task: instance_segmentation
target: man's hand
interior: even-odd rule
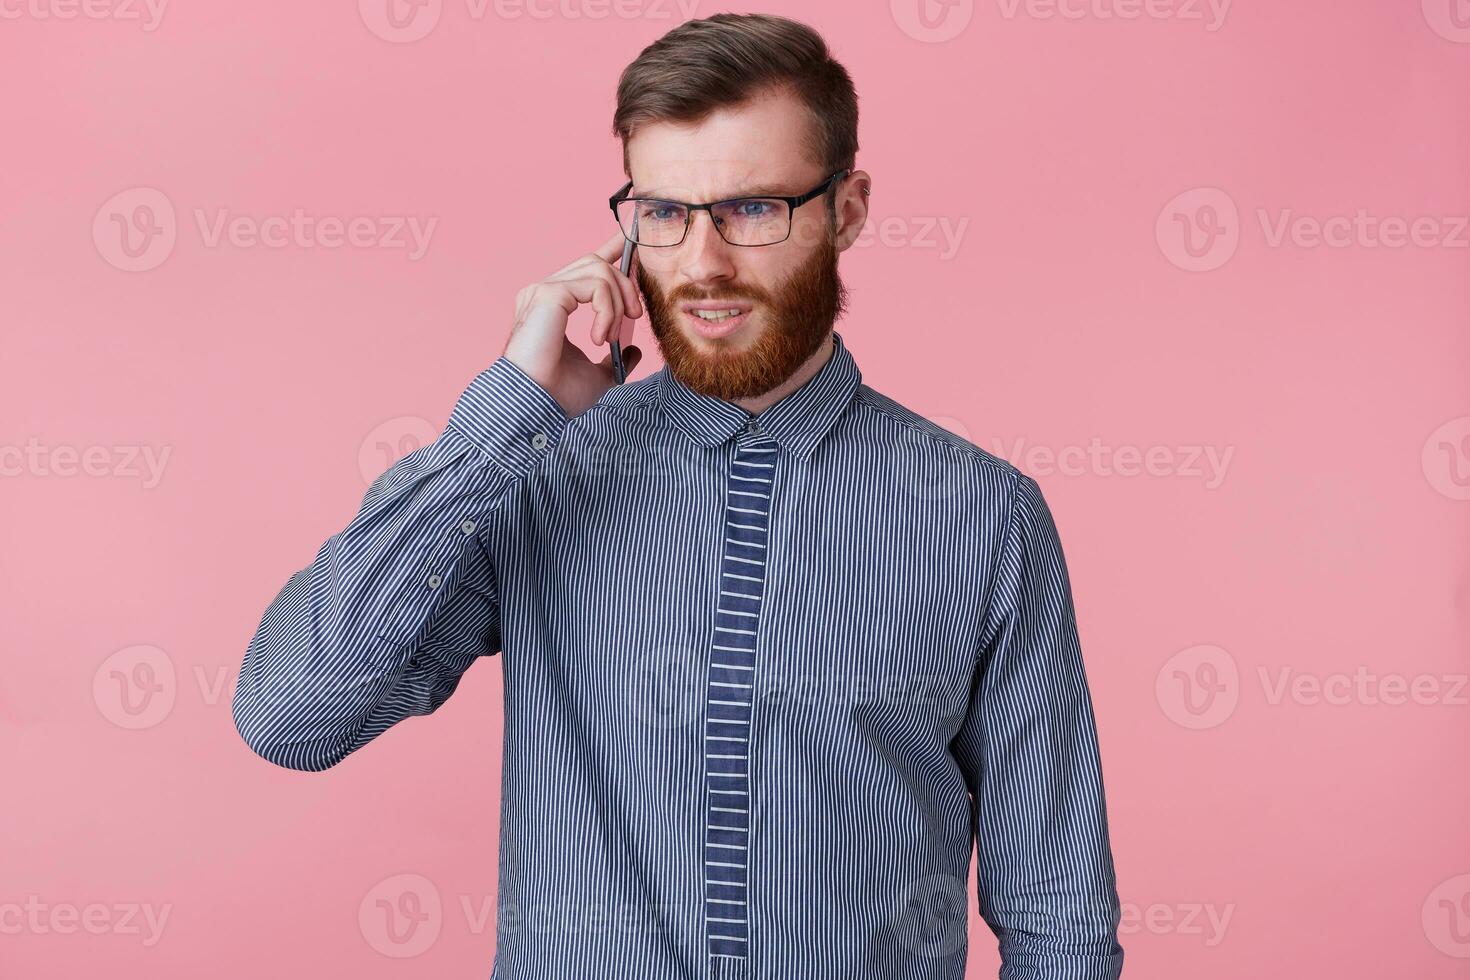
[[[615,334],[625,346],[622,352],[625,370],[630,373],[641,360],[641,350],[628,346],[635,320],[643,315],[641,299],[631,273],[625,276],[617,266],[625,240],[621,231],[595,251],[581,257],[545,279],[522,289],[517,296],[515,322],[503,354],[554,397],[570,418],[589,409],[616,382],[610,353],[595,364],[566,336],[569,315],[581,305],[590,303],[596,313],[590,334],[595,345],[609,345]],[[637,267],[637,253],[635,249],[632,266]]]

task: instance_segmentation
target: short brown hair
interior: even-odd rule
[[[813,123],[807,141],[809,154],[828,173],[856,167],[858,111],[856,95],[849,72],[832,58],[825,40],[808,25],[777,15],[720,13],[681,24],[644,49],[623,72],[619,80],[613,132],[623,143],[623,169],[630,178],[627,143],[640,126],[653,122],[697,123],[717,109],[738,105],[769,91],[789,91],[809,109]]]

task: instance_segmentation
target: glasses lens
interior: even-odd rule
[[[655,247],[677,245],[683,238],[688,218],[687,208],[676,203],[650,200],[630,200],[619,202],[617,208],[617,218],[625,236],[641,244]]]
[[[785,201],[777,199],[748,198],[718,204],[711,210],[724,238],[732,244],[750,246],[773,244],[782,241],[788,236],[790,228],[790,209]]]

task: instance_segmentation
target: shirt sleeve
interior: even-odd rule
[[[1114,980],[1120,976],[1124,953],[1116,938],[1120,917],[1094,717],[1080,649],[1067,570],[1054,520],[1035,480],[1017,472],[1005,536],[984,616],[970,711],[951,746],[969,784],[977,847],[978,911],[999,940],[1002,980]]]
[[[465,670],[480,656],[497,654],[501,646],[492,519],[531,471],[558,445],[569,419],[557,401],[518,366],[503,355],[474,378],[458,400],[442,433],[432,442],[400,458],[371,484],[352,522],[324,541],[310,565],[292,574],[264,614],[246,651],[232,705],[235,726],[252,751],[276,765],[304,771],[328,769],[405,717],[433,713],[452,694]]]

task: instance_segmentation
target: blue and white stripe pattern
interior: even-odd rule
[[[738,436],[730,473],[719,596],[714,636],[711,645],[706,722],[706,759],[709,817],[706,834],[706,910],[711,956],[745,959],[748,944],[747,889],[750,785],[748,771],[758,633],[769,528],[769,512],[777,443],[762,433],[755,420]]]
[[[637,978],[962,980],[970,893],[999,941],[1003,979],[1112,980],[1122,971],[1118,906],[1096,729],[1060,538],[1037,483],[1011,466],[866,386],[842,336],[833,332],[829,359],[809,382],[759,415],[688,389],[667,370],[614,388],[576,419],[504,356],[470,381],[438,439],[402,458],[372,483],[356,515],[283,585],[247,647],[233,706],[241,737],[267,761],[308,772],[335,766],[406,717],[437,712],[478,659],[498,654],[505,680],[494,980]]]

